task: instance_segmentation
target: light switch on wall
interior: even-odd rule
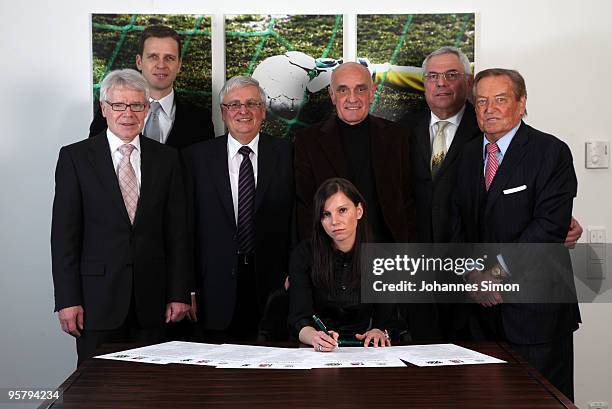
[[[585,150],[586,156],[586,161],[585,166],[590,169],[603,168],[609,168],[609,142],[605,141],[592,141],[590,142],[586,142]]]

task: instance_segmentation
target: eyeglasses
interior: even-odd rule
[[[227,104],[222,103],[221,105],[226,108],[229,112],[238,112],[241,108],[243,105],[247,109],[251,111],[257,110],[257,109],[261,108],[264,104],[263,102],[259,101],[252,101],[252,100],[245,103],[236,102],[232,102]]]
[[[444,78],[446,81],[451,82],[457,81],[461,77],[466,75],[457,71],[449,71],[444,73],[432,72],[426,73],[424,76],[425,81],[430,82],[437,82],[440,78]]]
[[[126,111],[128,107],[133,112],[140,112],[144,111],[144,110],[147,105],[148,104],[140,103],[134,103],[130,104],[122,103],[112,103],[108,101],[104,101],[109,105],[110,105],[112,110],[115,111]]]

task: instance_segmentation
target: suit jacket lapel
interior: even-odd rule
[[[478,225],[481,216],[481,201],[485,193],[484,188],[484,163],[482,150],[481,139],[477,140],[481,143],[477,143],[469,146],[477,148],[473,152],[465,153],[469,161],[470,170],[468,179],[464,181],[457,180],[457,183],[462,183],[469,187],[470,192],[469,197],[473,200],[472,213],[474,220],[474,225]]]
[[[255,196],[254,212],[257,212],[261,204],[266,191],[268,187],[278,160],[277,148],[273,144],[272,137],[266,134],[260,133],[259,146],[258,144],[257,166],[258,170],[256,191]]]
[[[494,203],[497,199],[506,185],[513,171],[519,164],[527,151],[526,146],[528,142],[528,138],[525,129],[525,124],[521,122],[521,125],[517,131],[510,144],[494,178],[488,193],[485,215],[490,211]]]
[[[207,158],[210,164],[210,172],[221,201],[229,218],[235,223],[236,219],[234,212],[230,181],[228,164],[227,141],[227,134],[214,140],[214,147],[212,153],[209,158]]]
[[[137,208],[134,221],[134,226],[138,223],[143,207],[150,201],[153,196],[155,184],[154,181],[158,180],[157,173],[158,167],[154,165],[158,163],[157,156],[157,152],[152,141],[142,136],[140,137],[141,153],[141,182],[138,205]]]
[[[345,160],[345,155],[341,144],[340,135],[340,130],[337,124],[335,115],[332,115],[321,127],[322,132],[316,136],[317,139],[324,157],[330,164],[336,174],[340,177],[347,178],[347,168]]]
[[[386,196],[382,194],[386,187],[396,186],[392,183],[389,183],[390,180],[394,180],[397,176],[394,172],[396,168],[387,164],[389,158],[396,157],[391,150],[396,149],[399,144],[386,140],[391,136],[386,131],[383,121],[378,121],[375,117],[370,117],[369,132],[372,165],[377,190],[379,192],[379,202],[384,197],[397,197],[398,191],[389,192],[391,195]],[[392,137],[397,137],[395,133]]]
[[[431,146],[429,128],[431,113],[425,115],[415,128],[415,148],[419,153],[421,160],[425,163],[427,168],[430,169],[431,155]]]
[[[470,103],[467,103],[463,116],[455,134],[453,140],[440,169],[438,175],[442,174],[448,166],[448,164],[453,162],[461,152],[466,142],[472,139],[476,135],[481,135],[481,134],[476,121],[474,109]]]
[[[110,149],[106,135],[106,130],[105,130],[90,140],[90,159],[94,169],[99,178],[101,183],[111,197],[113,202],[117,205],[118,209],[124,217],[127,223],[131,223],[123,199],[120,189],[119,184],[112,160]]]

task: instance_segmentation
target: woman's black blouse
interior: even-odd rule
[[[363,333],[370,328],[389,329],[386,325],[392,323],[395,309],[395,304],[360,304],[360,289],[351,287],[348,281],[353,259],[353,252],[345,253],[337,250],[334,254],[334,271],[335,283],[334,288],[323,288],[315,287],[311,275],[312,267],[312,248],[309,240],[300,243],[294,250],[291,257],[289,279],[290,284],[289,291],[289,323],[296,336],[304,326],[311,326],[318,329],[311,316],[315,314],[321,319],[328,329],[338,332],[340,336],[353,338],[355,333]]]

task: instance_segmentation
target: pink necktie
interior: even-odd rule
[[[499,165],[497,157],[497,153],[499,150],[497,143],[489,143],[486,145],[487,155],[487,162],[485,174],[485,186],[487,191],[488,191],[498,169]]]
[[[130,144],[124,144],[118,148],[121,154],[123,155],[119,163],[117,173],[120,187],[123,198],[131,223],[133,224],[138,203],[139,195],[138,185],[136,175],[130,161],[131,154],[135,147]]]

